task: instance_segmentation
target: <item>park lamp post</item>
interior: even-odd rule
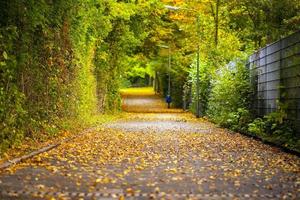
[[[164,45],[158,45],[159,47],[168,49],[168,91],[167,95],[170,96],[171,94],[171,90],[170,92],[171,88],[171,79],[170,75],[171,65],[171,50],[170,46]]]
[[[199,41],[197,41],[197,63],[196,80],[196,113],[196,117],[199,118],[200,116],[200,102],[199,100],[200,96],[199,92],[200,88],[199,71],[200,63],[200,48]],[[177,11],[178,10],[185,10],[194,12],[198,12],[196,10],[192,9],[190,9],[178,7],[167,5],[164,6],[164,7],[169,10]],[[198,38],[200,35],[200,30],[199,32],[200,24],[200,19],[199,15],[197,15],[196,19],[196,23]]]

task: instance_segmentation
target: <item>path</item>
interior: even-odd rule
[[[190,114],[174,109],[168,110],[163,102],[149,91],[140,94],[138,89],[124,94],[123,109],[128,112],[119,120],[105,125],[57,148],[18,165],[8,169],[0,174],[0,199],[156,199],[289,199],[299,199],[300,185],[300,159],[295,156],[285,153],[280,150],[236,133],[231,133],[212,124],[202,119],[197,120]]]

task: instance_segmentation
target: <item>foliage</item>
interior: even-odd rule
[[[11,27],[1,28],[0,31],[0,91],[0,144],[0,154],[4,149],[8,148],[12,141],[17,144],[21,142],[24,132],[24,124],[27,113],[24,109],[24,95],[19,91],[17,83],[18,78],[17,73],[18,70],[16,56],[13,54],[15,49],[11,44],[15,42],[18,36],[16,29],[16,27],[10,26]]]
[[[141,52],[140,48],[148,34],[146,30],[151,31],[149,16],[153,14],[155,9],[158,5],[157,1],[145,2],[107,0],[108,1],[95,0],[38,1],[12,1],[0,1],[0,61],[1,65],[0,76],[0,116],[1,120],[0,127],[0,155],[7,148],[20,142],[24,136],[39,139],[45,134],[54,135],[59,131],[64,129],[64,121],[71,121],[75,123],[88,124],[98,112],[114,112],[120,109],[120,102],[119,88],[121,84],[119,77],[125,73],[129,66],[124,63],[124,58],[132,56]],[[140,12],[141,8],[145,12]]]
[[[62,122],[71,120],[87,124],[98,113],[119,111],[121,102],[119,87],[132,84],[127,81],[138,79],[150,84],[154,81],[157,90],[166,96],[168,85],[168,73],[171,78],[171,93],[174,106],[178,107],[182,106],[183,86],[188,85],[192,86],[193,107],[195,100],[195,56],[198,44],[200,51],[200,98],[203,114],[208,114],[217,122],[238,130],[248,119],[247,107],[248,97],[246,82],[247,76],[240,67],[232,70],[226,69],[226,64],[242,55],[241,51],[247,53],[253,49],[274,40],[299,28],[299,2],[295,0],[281,1],[277,0],[267,1],[232,0],[228,1],[218,0],[194,1],[173,1],[173,5],[195,10],[182,9],[175,11],[170,11],[164,8],[163,4],[170,4],[169,0],[132,1],[118,0],[92,0],[38,1],[12,0],[10,1],[0,1],[0,117],[0,154],[8,147],[20,143],[23,137],[40,138],[42,134],[54,135],[64,128]],[[162,54],[160,46],[168,44],[170,54]],[[167,66],[169,55],[171,59],[171,69],[167,70]],[[197,15],[201,20],[196,23]]]
[[[232,0],[228,1],[218,0],[194,1],[186,1],[178,0],[171,3],[167,0],[163,0],[164,4],[170,4],[182,9],[168,11],[166,17],[162,20],[167,23],[162,25],[166,34],[160,37],[163,43],[172,46],[172,65],[179,73],[172,76],[173,85],[180,86],[181,89],[187,80],[187,78],[177,78],[183,72],[187,71],[191,68],[189,75],[189,81],[192,86],[193,99],[195,103],[195,92],[194,88],[195,80],[195,63],[194,65],[197,49],[197,43],[200,44],[200,64],[209,65],[208,70],[203,73],[214,78],[215,71],[244,54],[248,54],[257,48],[279,39],[283,36],[291,33],[299,28],[299,22],[297,26],[300,5],[299,2],[294,0],[282,1],[277,0],[267,1]],[[210,81],[206,82],[207,88],[202,87],[204,83],[200,79],[201,89],[201,98],[203,109],[203,115],[205,113],[208,95],[203,91],[209,91]],[[179,52],[182,56],[173,56],[174,52]],[[200,20],[196,22],[197,15]],[[164,70],[158,69],[159,73]],[[194,110],[195,104],[192,105]]]
[[[265,122],[260,118],[255,118],[253,122],[248,125],[249,126],[248,130],[251,135],[263,137],[265,136],[265,131],[266,133],[265,126]]]
[[[234,124],[237,126],[242,127],[242,122],[246,121],[248,114],[247,110],[249,109],[251,90],[250,91],[251,86],[250,85],[248,69],[245,67],[244,62],[240,61],[236,61],[236,63],[232,63],[218,70],[216,78],[213,80],[212,87],[209,100],[208,112],[208,116],[215,122],[224,126],[229,127]]]
[[[240,38],[245,41],[248,41],[248,45],[252,43],[256,48],[264,46],[268,43],[273,42],[298,30],[299,30],[299,17],[300,5],[299,1],[295,0],[284,0],[286,1],[276,0],[267,1],[265,0],[231,0],[226,3],[226,5],[228,12],[228,17],[230,21],[229,25],[233,28],[233,30],[237,31]]]
[[[256,118],[253,122],[249,123],[248,128],[248,134],[261,138],[265,141],[271,142],[281,146],[284,146],[288,148],[299,152],[300,148],[300,141],[291,122],[287,120],[286,105],[279,102],[278,110],[267,115],[262,118]]]
[[[211,77],[212,69],[211,71],[212,66],[211,66],[207,63],[205,61],[201,61],[203,62],[200,62],[199,71],[199,101],[201,110],[201,114],[202,116],[206,115],[206,114],[208,107],[208,100],[211,88]],[[192,101],[193,103],[191,108],[194,113],[196,112],[196,107],[197,97],[196,93],[197,87],[197,66],[196,59],[191,66],[191,70],[189,76],[190,76],[189,81],[190,83],[191,81],[192,93],[193,98]]]
[[[242,108],[238,108],[236,112],[233,112],[229,113],[227,121],[228,128],[229,126],[232,130],[237,131],[244,133],[248,132],[247,131],[247,126],[250,121],[251,123],[252,117],[252,115],[248,109]]]

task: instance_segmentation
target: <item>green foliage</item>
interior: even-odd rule
[[[287,120],[286,105],[279,102],[278,110],[267,115],[262,118],[256,118],[253,122],[249,123],[248,128],[248,134],[258,137],[266,141],[274,143],[281,146],[284,146],[290,149],[300,152],[300,140],[295,131],[295,129],[290,121]]]
[[[149,86],[150,83],[151,85],[151,78],[154,77],[153,70],[153,66],[152,64],[147,58],[140,54],[138,54],[138,55],[125,58],[124,65],[129,66],[130,66],[127,70],[125,74],[125,75],[121,77],[125,79],[128,81],[127,85],[134,86],[138,86],[142,87],[145,86]]]
[[[278,114],[277,112],[273,112],[263,118],[264,119],[258,118],[253,121],[253,122],[249,124],[249,126],[248,130],[250,135],[253,135],[262,139],[265,141],[269,142],[292,149],[292,150],[300,152],[299,150],[300,148],[300,142],[299,138],[296,134],[292,124],[289,121],[285,120],[281,123],[278,123],[277,118]]]
[[[299,17],[300,5],[299,1],[293,0],[284,1],[276,0],[269,1],[253,0],[243,0],[213,1],[209,0],[204,2],[192,1],[177,1],[172,5],[187,9],[179,9],[175,11],[168,11],[165,20],[164,28],[161,32],[168,36],[162,37],[162,43],[172,47],[172,70],[180,72],[171,74],[173,85],[183,90],[184,85],[184,99],[189,100],[190,92],[192,97],[192,103],[190,109],[195,112],[197,99],[196,94],[197,83],[196,72],[196,62],[197,44],[199,45],[200,51],[200,64],[199,89],[200,115],[207,116],[213,121],[222,126],[245,133],[251,133],[262,137],[270,132],[278,133],[283,138],[295,138],[290,132],[289,125],[282,125],[284,114],[280,110],[275,113],[268,116],[269,119],[258,119],[253,121],[253,113],[250,112],[250,101],[252,93],[248,71],[246,67],[245,62],[239,61],[241,57],[246,58],[248,54],[252,53],[254,49],[265,45],[274,41],[299,29]],[[188,71],[188,78],[182,78],[181,75]],[[162,74],[164,66],[155,70]],[[166,85],[166,78],[161,78],[164,83],[161,85]],[[193,8],[197,12],[192,12],[189,8]],[[196,22],[196,16],[199,16],[200,20]],[[180,54],[183,56],[174,56],[174,54]],[[178,91],[175,95],[181,95]],[[279,142],[282,139],[277,138]]]
[[[201,115],[205,116],[208,108],[208,100],[211,88],[211,80],[212,80],[211,76],[212,70],[212,66],[210,65],[206,62],[202,60],[200,63],[199,70],[199,101],[200,105]],[[192,106],[191,108],[194,113],[196,112],[196,107],[197,97],[196,93],[197,85],[197,66],[196,59],[191,66],[191,70],[189,76],[190,76],[189,81],[191,82],[192,88],[192,95],[193,97],[192,102]]]
[[[3,28],[0,29],[0,91],[0,145],[0,155],[6,148],[10,147],[12,140],[16,144],[20,143],[23,137],[24,133],[24,128],[23,128],[27,113],[24,109],[24,94],[19,90],[17,82],[18,78],[17,71],[18,73],[17,59],[14,53],[15,49],[12,43],[16,42],[18,35],[16,28],[17,27],[11,26]]]
[[[117,1],[113,0],[104,1],[100,0],[33,1],[0,1],[1,12],[0,17],[0,78],[0,155],[7,148],[22,141],[23,136],[40,139],[45,135],[53,136],[59,131],[65,128],[65,121],[72,121],[76,124],[89,124],[97,113],[104,112],[114,112],[120,110],[120,101],[119,89],[122,83],[119,78],[131,67],[124,63],[125,58],[138,54],[143,43],[148,34],[145,30],[151,20],[146,20],[153,12],[153,8],[148,5],[157,5],[156,1],[150,2]],[[141,7],[146,12],[140,12]]]
[[[253,122],[248,125],[249,126],[248,130],[251,135],[256,136],[265,137],[265,131],[266,133],[265,126],[265,122],[260,118],[255,118]]]
[[[228,13],[229,23],[233,30],[237,31],[238,35],[243,41],[247,41],[248,45],[254,44],[256,48],[264,46],[268,43],[273,42],[298,30],[299,30],[299,18],[300,4],[298,0],[273,0],[269,1],[261,0],[231,0],[226,3]]]
[[[236,61],[236,63],[232,63],[218,70],[214,80],[213,79],[212,88],[210,95],[208,109],[208,116],[214,121],[219,124],[223,126],[230,127],[235,124],[235,126],[242,126],[241,122],[247,121],[248,115],[249,115],[247,111],[249,109],[251,90],[248,69],[245,67],[244,62]]]
[[[168,84],[168,74],[171,74],[171,93],[174,106],[182,107],[183,85],[192,85],[192,107],[195,107],[196,72],[195,55],[198,43],[200,46],[200,98],[202,114],[207,114],[216,122],[239,131],[252,118],[248,111],[250,89],[247,83],[248,75],[242,63],[232,66],[226,64],[242,55],[241,50],[246,51],[266,43],[299,28],[299,4],[297,0],[279,1],[237,0],[223,1],[219,4],[201,3],[194,1],[177,2],[182,6],[193,7],[198,13],[177,12],[164,9],[162,2],[157,0],[145,1],[89,0],[40,1],[10,0],[0,2],[0,148],[1,152],[12,145],[20,143],[23,137],[41,138],[41,134],[54,135],[65,127],[62,122],[72,120],[86,125],[98,113],[119,111],[121,102],[118,89],[128,83],[128,79],[139,77],[143,80],[155,77],[156,87],[166,95]],[[274,116],[266,124],[266,129],[281,130],[279,116]],[[162,55],[159,47],[163,44],[169,46],[171,61],[171,70],[167,69],[168,55]],[[198,32],[195,23],[196,15],[200,16],[200,28]],[[289,130],[274,132],[282,136]],[[215,11],[215,6],[219,6],[219,17]]]
[[[232,130],[241,132],[246,133],[247,131],[247,127],[249,122],[251,122],[252,118],[252,116],[248,109],[242,108],[238,108],[236,112],[233,112],[229,113],[228,118],[226,123],[228,127],[230,127]]]

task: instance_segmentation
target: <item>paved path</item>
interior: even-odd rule
[[[202,119],[197,120],[190,114],[174,109],[168,110],[160,99],[150,93],[146,95],[130,94],[124,95],[123,109],[128,112],[119,120],[105,125],[59,147],[16,166],[9,168],[0,174],[0,199],[160,199],[300,199],[300,159],[295,156],[285,153],[278,149],[261,143],[236,133],[231,133],[212,124]]]

